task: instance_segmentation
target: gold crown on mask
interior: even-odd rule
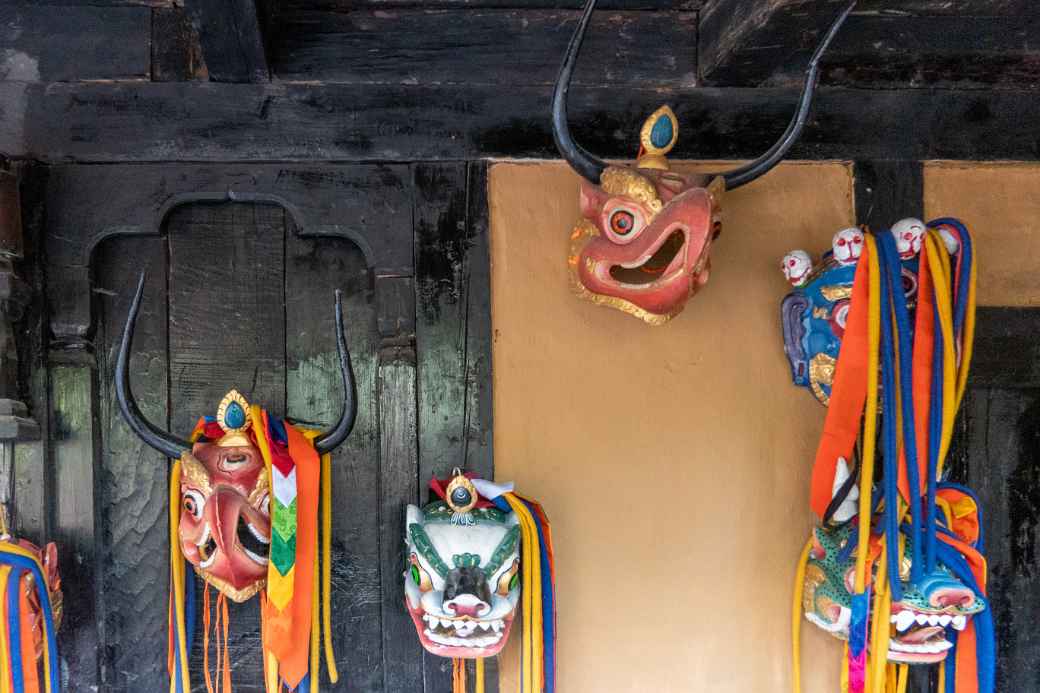
[[[677,119],[670,106],[664,105],[659,108],[648,117],[641,128],[640,135],[641,151],[637,161],[637,168],[670,170],[666,156],[674,147],[677,141],[679,132]]]
[[[218,446],[229,447],[248,446],[253,445],[246,434],[251,424],[249,416],[249,403],[237,390],[233,389],[225,395],[218,408],[217,415],[217,423],[225,433],[216,443]]]

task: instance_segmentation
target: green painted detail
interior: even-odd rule
[[[294,537],[287,541],[276,533],[272,533],[272,539],[269,559],[281,575],[286,575],[293,566],[295,562],[296,552],[296,542]]]
[[[287,541],[295,535],[297,527],[297,502],[295,498],[292,503],[287,507],[274,500],[271,515],[273,534],[277,534]]]
[[[418,587],[421,583],[421,578],[418,567],[413,564],[410,567],[410,573],[413,581]]]
[[[450,521],[454,511],[443,501],[434,501],[425,506],[422,510],[425,520],[429,522]],[[506,521],[507,514],[497,508],[491,507],[487,508],[477,508],[470,510],[469,514],[476,523],[487,522],[501,524]]]
[[[466,553],[461,554],[456,554],[451,557],[456,568],[471,567],[479,567],[480,563],[480,556],[476,554]]]
[[[446,578],[450,570],[438,553],[429,537],[419,523],[411,523],[408,527],[410,538],[418,553],[422,555],[433,569],[443,578]]]
[[[510,581],[508,588],[511,591],[515,589],[519,583],[519,571],[513,575]]]
[[[484,575],[489,579],[499,570],[505,561],[514,551],[519,538],[520,532],[519,526],[514,525],[509,531],[492,554],[487,564],[483,569]]]

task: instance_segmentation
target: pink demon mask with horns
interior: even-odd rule
[[[635,166],[611,166],[593,156],[573,140],[567,124],[567,96],[572,74],[596,0],[588,0],[562,65],[553,96],[553,134],[559,152],[582,178],[580,220],[572,235],[569,259],[575,291],[583,298],[629,313],[653,325],[662,324],[681,312],[687,300],[708,281],[710,244],[721,230],[721,194],[759,178],[781,161],[799,136],[806,122],[818,76],[818,61],[855,4],[851,2],[832,24],[811,59],[796,114],[779,140],[758,159],[725,173],[685,174],[670,171],[666,156],[678,139],[678,126],[674,113],[666,105],[651,115],[642,128],[640,155]]]

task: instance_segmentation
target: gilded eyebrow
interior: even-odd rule
[[[186,451],[181,458],[181,484],[186,483],[196,488],[201,491],[212,492],[209,475],[205,467],[191,453]]]
[[[489,579],[497,572],[504,562],[513,552],[519,536],[519,526],[513,525],[507,533],[493,553],[487,564],[483,569],[485,576]]]

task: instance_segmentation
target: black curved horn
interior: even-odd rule
[[[314,445],[319,454],[325,454],[330,452],[343,442],[351,432],[356,421],[357,411],[357,402],[356,385],[352,368],[350,354],[346,344],[343,321],[341,298],[341,291],[337,290],[335,294],[335,315],[337,346],[342,381],[344,393],[344,403],[339,420],[332,428],[315,438]]]
[[[133,335],[144,288],[145,275],[142,271],[134,298],[129,311],[123,333],[115,370],[116,397],[121,414],[131,429],[147,444],[169,458],[180,459],[182,452],[191,449],[191,444],[174,436],[151,423],[141,413],[133,396],[129,381],[129,364]]]
[[[592,155],[573,140],[567,121],[567,100],[572,74],[596,0],[587,0],[581,18],[569,44],[554,88],[552,106],[552,121],[554,141],[559,152],[576,172],[594,184],[599,184],[601,175],[607,164]]]
[[[833,39],[856,4],[856,0],[852,0],[831,25],[811,57],[796,112],[782,136],[766,153],[749,163],[727,172],[719,174],[724,178],[727,190],[735,189],[752,181],[765,174],[779,163],[798,139],[807,121],[819,77],[819,61]]]

